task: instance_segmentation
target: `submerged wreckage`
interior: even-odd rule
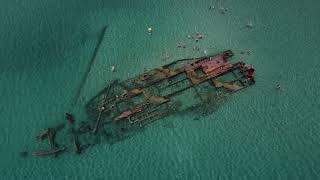
[[[254,74],[254,70],[251,65],[248,65],[242,62],[237,62],[233,64],[228,61],[233,55],[233,51],[229,50],[215,55],[189,59],[182,59],[152,70],[143,73],[134,78],[123,81],[115,80],[90,100],[85,106],[88,117],[87,121],[76,124],[72,115],[68,113],[66,115],[72,145],[64,145],[60,147],[54,140],[55,135],[58,131],[57,128],[51,128],[46,131],[41,133],[38,137],[40,139],[49,138],[50,150],[43,150],[35,152],[34,155],[51,155],[67,151],[66,149],[73,146],[76,153],[80,153],[87,147],[102,139],[106,140],[112,143],[125,138],[136,130],[149,123],[172,114],[192,110],[199,112],[209,111],[215,108],[218,102],[225,97],[231,94],[247,87],[255,83]]]

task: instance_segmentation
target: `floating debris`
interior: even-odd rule
[[[186,45],[184,44],[179,43],[177,46],[179,48],[186,48]]]
[[[253,27],[253,23],[251,22],[247,22],[247,24],[245,26],[248,28],[252,29]]]
[[[225,14],[226,12],[224,7],[220,6],[219,9],[219,10],[221,14]]]
[[[195,35],[191,36],[192,35],[188,35],[189,40],[190,39],[193,39],[197,42],[205,37],[204,36],[204,35],[199,32],[196,32]]]
[[[111,71],[114,72],[115,72],[115,65],[112,65],[111,67]]]
[[[147,27],[149,28],[147,30],[150,35],[153,31],[151,27]]]
[[[198,39],[203,39],[204,35],[200,34],[201,33],[197,33],[195,38]]]
[[[280,84],[279,83],[276,87],[276,89],[280,90],[281,88]]]
[[[221,14],[224,14],[228,12],[229,10],[229,8],[226,8],[222,6],[220,6],[219,9],[218,9]]]
[[[194,46],[193,49],[193,50],[198,51],[202,50],[200,49],[202,48]]]
[[[167,60],[171,57],[166,53],[162,55],[161,58],[163,60]]]
[[[215,8],[215,6],[211,5],[210,7],[209,5],[209,10],[214,10]]]

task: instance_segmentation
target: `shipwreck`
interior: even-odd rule
[[[35,153],[35,155],[50,155],[67,151],[66,148],[73,148],[76,153],[82,152],[85,148],[96,143],[88,142],[88,138],[84,139],[83,137],[98,137],[112,143],[124,139],[138,129],[152,122],[180,112],[196,110],[197,112],[206,111],[211,112],[221,100],[233,93],[255,84],[254,71],[253,66],[240,62],[232,63],[228,60],[234,55],[231,49],[218,54],[203,57],[177,60],[166,65],[145,72],[133,78],[124,81],[116,80],[113,81],[99,93],[88,101],[85,107],[88,116],[86,121],[78,123],[74,123],[74,119],[72,115],[67,112],[66,117],[69,123],[69,132],[71,139],[68,146],[65,141],[62,146],[54,145],[51,150]],[[37,136],[41,139],[48,137],[47,131]],[[49,142],[53,142],[52,138]]]

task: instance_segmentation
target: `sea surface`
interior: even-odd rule
[[[72,179],[87,180],[106,179],[110,180],[197,179],[320,179],[320,125],[319,121],[320,97],[320,22],[320,1],[312,0],[170,0],[30,0],[0,0],[0,179],[6,180],[17,179]],[[235,53],[232,63],[240,60],[253,65],[256,70],[256,85],[233,95],[213,113],[208,116],[195,120],[192,114],[166,118],[146,127],[139,133],[132,137],[114,144],[101,143],[82,154],[67,153],[56,158],[51,157],[37,158],[30,153],[40,147],[34,135],[47,127],[64,122],[64,112],[73,112],[77,120],[85,120],[87,116],[83,113],[84,103],[114,79],[119,78],[124,80],[148,69],[166,64],[180,58],[196,57],[208,54],[214,54],[227,49],[232,49]],[[104,26],[108,26],[107,30],[92,66],[88,67]],[[187,37],[198,32],[204,34],[204,39],[197,43]],[[80,100],[75,102],[76,95],[81,86]],[[178,43],[185,44],[187,48],[177,48]],[[153,33],[149,36],[147,27],[152,27]],[[27,157],[22,157],[23,150],[28,152]],[[193,46],[200,47],[200,51],[193,50]],[[245,27],[248,23],[252,23],[252,28]],[[116,72],[110,71],[114,64]],[[241,55],[241,51],[250,52]],[[209,10],[210,5],[216,8]],[[279,84],[282,90],[276,89]],[[221,8],[225,8],[223,14]]]

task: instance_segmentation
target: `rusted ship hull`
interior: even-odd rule
[[[86,106],[87,111],[92,120],[96,121],[103,126],[103,124],[109,124],[113,126],[117,126],[117,124],[128,127],[135,123],[142,125],[151,121],[179,111],[181,108],[195,99],[201,99],[200,104],[210,103],[209,99],[214,102],[213,97],[218,99],[249,86],[255,83],[254,76],[254,69],[250,66],[242,62],[238,62],[233,64],[229,63],[229,58],[233,56],[233,52],[229,50],[213,56],[209,56],[191,59],[184,59],[175,61],[169,64],[143,73],[134,78],[121,82],[117,81],[113,82],[110,86],[93,98],[90,101]],[[191,96],[188,103],[184,103],[179,100],[184,93],[190,94],[190,91],[194,91],[194,97]],[[193,106],[192,102],[189,108]]]
[[[88,147],[98,143],[96,140],[105,140],[112,143],[122,140],[128,137],[138,129],[145,125],[167,116],[175,114],[179,115],[183,114],[192,113],[191,116],[195,116],[199,113],[204,114],[208,114],[214,111],[223,102],[226,97],[255,83],[254,74],[254,69],[249,65],[242,62],[230,63],[229,60],[233,55],[232,51],[228,50],[216,55],[197,58],[178,60],[164,66],[150,70],[130,79],[123,81],[115,80],[90,100],[85,106],[86,111],[88,115],[88,120],[76,124],[71,114],[66,114],[69,130],[66,131],[69,137],[67,142],[62,142],[64,148],[57,149],[59,142],[56,145],[55,136],[66,125],[57,126],[60,128],[50,128],[38,135],[38,139],[48,138],[49,150],[44,150],[36,151],[33,155],[40,156],[58,154],[71,146],[75,153],[80,154]]]

